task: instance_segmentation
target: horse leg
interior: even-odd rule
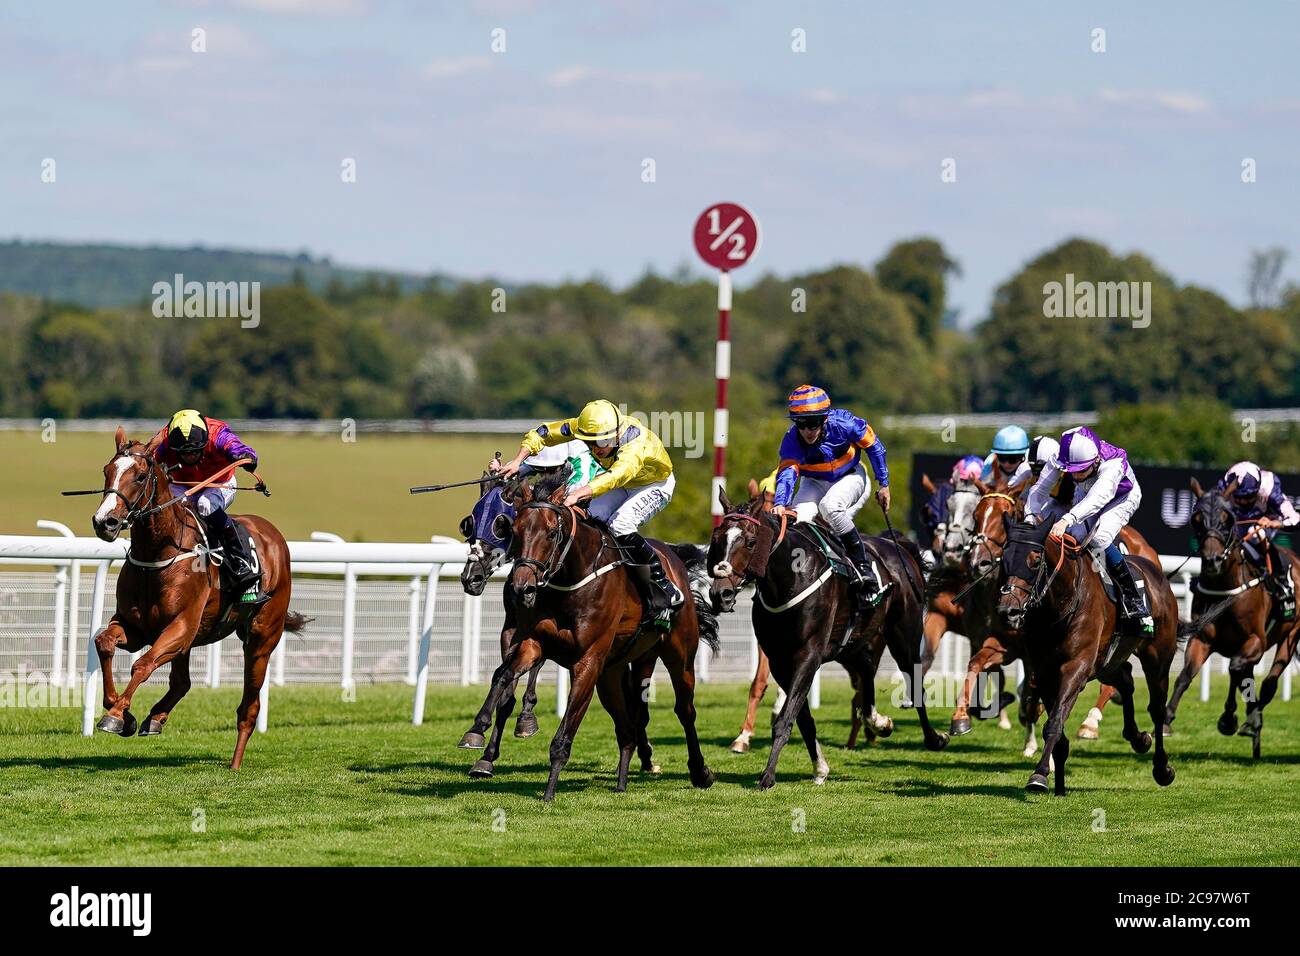
[[[489,693],[489,699],[495,691],[496,697],[494,708],[495,716],[490,737],[485,743],[484,755],[472,765],[468,775],[476,779],[489,778],[493,775],[495,762],[498,758],[505,725],[514,708],[515,700],[515,690],[519,677],[529,670],[538,667],[543,661],[540,646],[536,642],[526,641],[516,645],[509,659],[501,665],[494,677],[495,683],[502,670],[506,671],[499,687],[495,686]],[[465,746],[464,737],[460,746]]]
[[[535,713],[535,709],[538,698],[536,687],[541,668],[544,662],[539,660],[529,671],[524,695],[522,701],[522,708],[516,723],[513,735],[517,738],[525,739],[537,734],[539,727]]]
[[[1038,752],[1039,745],[1036,734],[1036,725],[1040,708],[1037,691],[1034,686],[1028,662],[1026,660],[1024,677],[1019,687],[1020,702],[1018,708],[1018,718],[1025,731],[1024,747],[1022,752],[1024,757],[1031,758]]]
[[[1184,651],[1183,666],[1178,676],[1163,719],[1163,736],[1172,736],[1172,727],[1181,698],[1208,659],[1211,652],[1210,645],[1196,636],[1192,636]]]
[[[632,721],[628,711],[629,703],[624,692],[630,669],[626,666],[606,669],[597,679],[596,692],[602,704],[613,720],[619,753],[615,791],[622,794],[627,789],[628,771],[633,753],[636,747],[636,739]]]
[[[741,754],[749,752],[758,706],[766,692],[770,675],[770,665],[766,655],[760,649],[758,664],[750,686],[746,716],[740,733],[731,744],[731,752]]]
[[[1243,674],[1239,683],[1246,706],[1246,717],[1237,734],[1252,738],[1252,755],[1257,760],[1260,755],[1260,739],[1262,731],[1262,708],[1259,701],[1259,690],[1254,675],[1254,669],[1262,658],[1265,648],[1265,638],[1261,635],[1252,635],[1230,664],[1230,672]]]
[[[186,649],[193,638],[196,623],[180,617],[174,619],[166,626],[148,651],[132,665],[131,677],[124,691],[116,697],[96,725],[99,730],[129,736],[135,732],[136,722],[129,709],[135,692],[149,677],[158,668]],[[101,653],[97,641],[97,652]]]
[[[1240,652],[1229,661],[1229,684],[1223,713],[1220,717],[1217,724],[1218,731],[1225,736],[1230,736],[1238,732],[1239,722],[1236,714],[1237,708],[1236,692],[1238,688],[1251,676],[1249,670],[1243,671],[1238,667],[1241,657]]]
[[[1026,786],[1026,790],[1033,792],[1047,792],[1049,763],[1054,761],[1056,774],[1055,793],[1061,796],[1064,792],[1064,759],[1057,754],[1068,755],[1068,748],[1058,747],[1064,733],[1064,724],[1076,699],[1089,677],[1090,664],[1075,659],[1069,661],[1060,668],[1058,675],[1040,675],[1040,689],[1045,700],[1049,701],[1050,715],[1044,730],[1043,752],[1037,765]]]
[[[1099,739],[1099,725],[1103,717],[1103,710],[1114,694],[1114,688],[1104,683],[1100,689],[1098,699],[1088,713],[1076,734],[1079,739]]]
[[[161,734],[164,726],[176,704],[184,697],[191,687],[191,680],[189,670],[190,650],[174,657],[171,667],[168,691],[155,703],[139,731],[139,736],[148,736]]]
[[[935,731],[929,719],[925,698],[926,694],[921,679],[923,672],[919,658],[921,654],[914,636],[906,634],[904,628],[892,628],[886,637],[886,643],[891,654],[905,676],[905,683],[921,724],[926,750],[937,751],[944,749],[950,741],[949,734]]]
[[[863,683],[856,671],[851,670],[849,673],[852,691],[851,706],[851,727],[850,734],[846,743],[846,749],[856,749],[857,739],[863,725],[863,712],[864,706]]]
[[[949,622],[946,615],[933,611],[925,616],[923,630],[923,646],[920,653],[921,676],[924,677],[930,669],[936,657],[943,635],[949,628]]]
[[[576,662],[572,670],[572,682],[566,711],[552,741],[550,751],[551,773],[542,799],[548,803],[554,801],[560,772],[569,760],[573,741],[577,730],[589,706],[595,685],[605,662],[594,660],[592,655]]]
[[[254,730],[260,707],[260,692],[265,680],[266,672],[270,657],[279,638],[278,631],[272,635],[251,634],[245,643],[244,655],[245,659],[244,693],[237,711],[237,742],[230,766],[231,770],[239,770],[246,746]]]
[[[716,776],[706,763],[700,746],[696,724],[694,658],[697,638],[693,636],[689,638],[674,627],[669,639],[661,646],[659,653],[668,671],[673,685],[675,698],[674,711],[683,729],[688,749],[688,770],[692,786],[701,789],[707,789],[715,782]]]
[[[772,748],[767,765],[759,780],[759,789],[764,790],[770,789],[775,783],[775,772],[780,753],[788,740],[796,717],[803,707],[813,679],[821,663],[820,652],[813,646],[818,642],[814,639],[807,642],[798,651],[794,661],[793,673],[785,703],[774,723]]]
[[[483,749],[486,745],[485,733],[492,724],[493,718],[500,706],[502,695],[508,695],[513,699],[514,687],[519,677],[525,671],[515,666],[520,653],[521,644],[512,646],[504,656],[503,662],[495,671],[483,704],[475,717],[471,727],[463,736],[457,747],[464,749]],[[529,660],[539,666],[545,661],[540,655],[534,659],[530,654]]]
[[[1170,637],[1167,653],[1163,654],[1155,641],[1147,642],[1139,651],[1139,659],[1142,665],[1149,691],[1149,712],[1155,729],[1160,729],[1165,716],[1168,693],[1168,675],[1176,641]],[[1153,778],[1159,786],[1168,786],[1175,779],[1175,772],[1169,761],[1163,733],[1156,733],[1153,769]]]
[[[1135,753],[1144,754],[1150,749],[1152,741],[1151,735],[1141,731],[1136,722],[1134,699],[1135,686],[1130,662],[1126,660],[1116,673],[1114,687],[1120,692],[1123,715],[1123,728],[1122,735]]]
[[[1291,632],[1277,647],[1273,661],[1259,691],[1259,702],[1261,709],[1269,703],[1275,695],[1279,677],[1291,662],[1297,642],[1297,637],[1300,633],[1300,628],[1293,627]]]
[[[799,730],[807,748],[814,767],[813,783],[820,786],[824,784],[830,769],[817,739],[815,721],[808,704],[806,700],[797,717],[797,722]]]
[[[951,722],[949,732],[951,736],[961,736],[971,732],[972,726],[969,714],[970,703],[981,674],[995,665],[1000,665],[1005,657],[1005,649],[998,645],[986,642],[970,659],[967,673]],[[976,701],[982,707],[982,702]]]
[[[652,654],[633,664],[626,672],[627,685],[624,698],[628,701],[633,730],[636,736],[636,749],[642,765],[642,772],[656,774],[661,773],[661,767],[653,761],[653,749],[648,738],[647,730],[650,717],[649,704],[650,689],[654,671],[657,665],[657,655]]]
[[[121,623],[114,619],[96,635],[94,641],[103,681],[103,705],[106,711],[113,707],[118,697],[115,686],[112,668],[115,652],[118,647],[133,651],[143,646],[142,642],[132,640]],[[127,712],[120,722],[100,728],[129,737],[135,730],[136,722],[134,716]],[[107,719],[102,719],[100,723],[104,724]],[[126,732],[129,726],[131,732]]]

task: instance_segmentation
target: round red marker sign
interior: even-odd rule
[[[737,268],[745,264],[757,251],[761,238],[759,222],[745,208],[733,203],[718,203],[705,210],[698,219],[694,228],[694,242],[697,253],[710,266],[725,271]]]

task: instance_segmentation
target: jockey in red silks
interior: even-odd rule
[[[1277,475],[1249,461],[1242,461],[1230,467],[1218,484],[1219,491],[1229,493],[1232,509],[1237,521],[1235,530],[1250,558],[1259,566],[1270,566],[1272,572],[1266,580],[1280,604],[1283,619],[1289,619],[1295,615],[1295,598],[1290,561],[1283,558],[1273,540],[1280,528],[1300,525],[1300,516],[1292,502],[1283,492]]]
[[[204,521],[211,548],[223,547],[223,577],[233,584],[241,605],[260,606],[268,597],[259,591],[260,565],[226,511],[236,495],[236,478],[229,466],[240,459],[251,459],[241,466],[250,472],[255,472],[258,459],[255,451],[245,443],[222,421],[204,416],[194,409],[183,409],[172,416],[168,424],[153,437],[157,445],[155,456],[168,470],[172,493],[180,497],[188,488],[184,483],[197,483],[224,473],[229,476],[188,498],[190,505]]]
[[[870,482],[860,459],[865,450],[879,486],[875,495],[886,512],[890,504],[889,478],[884,445],[867,421],[844,409],[832,408],[828,393],[815,385],[801,385],[788,398],[788,416],[793,423],[781,442],[774,503],[776,513],[794,514],[797,520],[810,520],[819,513],[840,539],[859,577],[859,601],[865,606],[878,605],[885,592],[867,557],[861,537],[854,526],[854,518],[870,496]]]

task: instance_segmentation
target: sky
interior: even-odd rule
[[[925,234],[940,239],[963,269],[950,294],[964,325],[984,317],[995,288],[1043,250],[1073,235],[1099,240],[1118,252],[1143,251],[1179,282],[1203,285],[1242,305],[1250,251],[1300,245],[1300,7],[1291,1],[1041,3],[619,0],[598,3],[563,0],[205,0],[13,3],[0,4],[0,238],[222,246],[310,253],[348,264],[520,282],[600,277],[621,286],[650,268],[706,272],[690,246],[693,221],[711,202],[742,202],[762,221],[762,250],[735,278],[742,287],[767,270],[785,276],[845,261],[870,266],[897,240]],[[42,162],[53,158],[56,182],[41,182]],[[1241,182],[1246,158],[1255,160],[1256,182]],[[356,182],[343,182],[342,163],[355,160]],[[193,51],[194,29],[204,30],[206,52]],[[955,160],[956,182],[941,180],[947,159]],[[1296,282],[1300,266],[1293,258],[1283,275]]]

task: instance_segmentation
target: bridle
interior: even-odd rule
[[[116,494],[124,503],[128,512],[123,525],[124,529],[129,530],[135,521],[150,515],[159,509],[154,508],[158,487],[156,468],[157,462],[150,454],[132,451],[123,451],[119,457],[128,456],[138,459],[146,465],[148,478],[146,486],[133,501],[115,487],[103,488],[103,495]]]
[[[514,575],[520,567],[531,567],[537,576],[537,587],[546,587],[563,566],[576,537],[578,517],[580,509],[576,507],[564,507],[548,501],[530,501],[518,506],[516,511],[521,512],[527,509],[544,509],[555,512],[558,517],[557,522],[560,538],[555,544],[545,561],[524,557],[515,558],[508,580],[509,585],[514,586]],[[567,510],[570,520],[569,534],[564,533],[562,519]]]
[[[752,563],[748,564],[743,574],[738,577],[727,556],[710,569],[712,577],[719,580],[734,579],[731,584],[738,589],[747,583],[758,579],[759,575],[754,572]],[[752,524],[761,530],[769,527],[765,522],[754,516],[742,511],[725,514],[719,523],[717,531],[721,531],[729,521],[738,521]],[[787,528],[787,514],[781,513],[779,530],[769,550],[769,554],[777,549],[784,539]]]
[[[990,555],[996,561],[1001,559],[1001,553],[1005,547],[1005,542],[996,542],[983,532],[974,533],[963,555],[969,553],[979,546],[983,545],[990,548],[990,553],[995,545],[998,550],[998,555]],[[977,503],[976,507],[985,500],[994,499],[1006,500],[1014,506],[1017,500],[1014,496],[1001,492],[990,492],[983,495]]]
[[[956,554],[959,561],[965,558],[975,544],[973,517],[972,511],[972,521],[969,527],[964,523],[960,523],[945,521],[936,526],[936,531],[942,538],[943,543],[942,550],[943,555]],[[972,488],[955,487],[949,495],[947,506],[950,514],[952,513],[952,499],[959,495],[980,495],[979,490]],[[949,547],[948,540],[952,534],[960,535],[959,540],[965,542],[959,547]]]

